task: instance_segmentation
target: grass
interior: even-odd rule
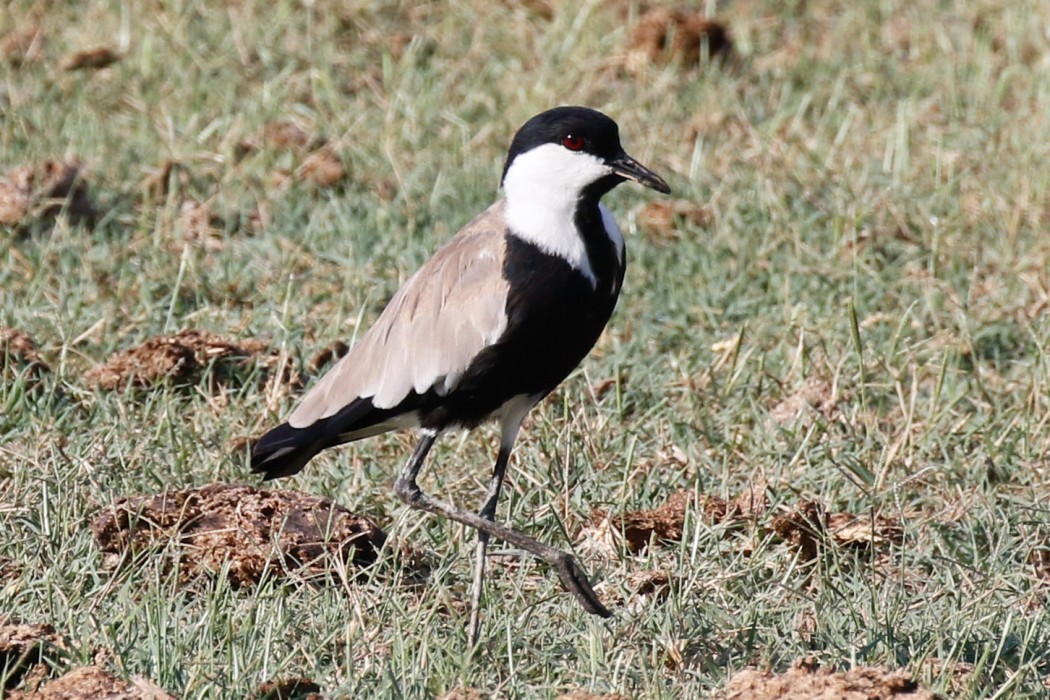
[[[1046,587],[1027,558],[1050,539],[1050,385],[1046,349],[1050,339],[1050,79],[1049,11],[1042,2],[738,2],[708,7],[732,30],[739,58],[729,66],[624,68],[636,4],[558,4],[548,21],[522,3],[145,3],[15,3],[0,20],[0,33],[38,23],[47,36],[40,61],[0,65],[0,167],[71,155],[82,158],[101,217],[93,229],[59,220],[25,235],[0,232],[0,323],[30,332],[55,372],[37,393],[18,380],[0,385],[0,546],[16,573],[0,581],[0,608],[27,622],[49,622],[71,639],[72,660],[87,663],[100,645],[119,674],[142,675],[184,698],[245,695],[264,679],[301,674],[344,697],[433,697],[461,685],[508,697],[548,697],[574,687],[655,699],[708,694],[748,663],[780,669],[805,655],[829,665],[880,664],[910,669],[926,686],[963,698],[1045,698],[1050,661]],[[402,585],[400,564],[385,560],[362,581],[324,590],[269,583],[253,590],[232,590],[220,580],[186,591],[159,565],[112,575],[85,526],[100,507],[122,496],[249,478],[245,461],[227,442],[270,427],[295,404],[292,395],[270,401],[253,381],[220,394],[166,388],[138,395],[91,392],[80,376],[112,353],[160,333],[196,326],[232,337],[259,337],[299,358],[367,326],[396,287],[446,238],[492,200],[509,136],[528,116],[560,102],[590,104],[617,118],[627,150],[668,179],[678,198],[705,204],[709,220],[648,237],[634,223],[650,193],[625,185],[607,198],[627,233],[631,263],[621,303],[605,336],[580,370],[531,415],[515,455],[500,517],[562,547],[574,542],[594,506],[618,512],[658,506],[675,488],[732,497],[758,476],[769,481],[772,508],[752,530],[734,535],[691,514],[682,542],[637,555],[581,556],[592,576],[617,592],[639,571],[666,570],[673,580],[669,597],[603,623],[582,614],[547,571],[528,560],[495,557],[479,659],[469,659],[464,632],[474,533],[402,509],[389,485],[411,446],[410,436],[386,436],[323,455],[290,485],[376,517],[397,539],[427,551],[436,568],[422,587]],[[833,549],[808,568],[765,532],[775,510],[816,498],[831,510],[898,517],[904,543],[873,558]],[[291,156],[264,149],[238,158],[238,145],[273,121],[291,119],[326,137],[348,166],[349,178],[335,189],[272,181],[275,170],[294,168]],[[425,473],[428,487],[468,505],[479,499],[496,446],[494,430],[443,441]],[[838,417],[776,424],[769,412],[812,376],[833,384]],[[178,216],[183,200],[203,201],[220,219],[218,249],[184,244]],[[103,72],[64,72],[57,67],[65,52],[102,44],[114,46],[124,58]],[[145,195],[141,183],[170,160],[180,163],[166,195]],[[960,688],[929,659],[975,665]],[[610,376],[621,379],[600,401],[589,387]]]

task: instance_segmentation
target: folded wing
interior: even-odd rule
[[[442,395],[454,389],[463,372],[483,349],[497,341],[506,329],[505,312],[508,286],[502,271],[505,248],[505,226],[500,202],[479,216],[429,259],[394,296],[373,327],[307,395],[288,420],[291,427],[302,428],[335,415],[357,400],[366,399],[387,415],[413,394],[423,394],[432,389]]]

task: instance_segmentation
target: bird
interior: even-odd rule
[[[252,448],[251,469],[266,480],[293,475],[324,449],[394,430],[415,429],[420,439],[394,482],[394,491],[407,506],[454,520],[478,531],[467,642],[477,641],[488,542],[492,536],[547,562],[586,612],[611,617],[574,557],[495,520],[497,504],[512,450],[525,415],[568,376],[591,350],[611,317],[624,280],[626,257],[624,237],[601,198],[622,182],[632,181],[666,195],[671,191],[665,180],[624,152],[616,122],[600,111],[580,106],[558,106],[531,117],[517,130],[510,144],[500,183],[504,195],[447,241],[396,292],[370,329],[307,393],[285,422],[262,435]],[[475,513],[425,493],[416,482],[428,454],[440,435],[495,420],[500,428],[499,448],[482,505]]]

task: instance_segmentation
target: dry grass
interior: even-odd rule
[[[663,3],[233,3],[59,4],[15,0],[0,17],[0,306],[0,327],[17,329],[35,342],[0,359],[0,600],[26,624],[49,624],[70,646],[47,663],[48,674],[97,665],[121,684],[142,678],[182,698],[252,695],[266,682],[309,678],[326,695],[352,697],[555,697],[560,694],[657,698],[713,694],[745,667],[786,673],[800,657],[843,672],[873,666],[903,671],[925,689],[961,698],[1044,698],[1050,669],[1045,552],[1050,494],[1050,326],[1050,45],[1045,1],[941,3],[740,0],[682,20]],[[516,453],[500,517],[558,545],[573,545],[618,612],[608,624],[584,616],[545,569],[511,551],[494,554],[481,652],[470,655],[464,633],[473,533],[402,509],[388,486],[412,445],[408,435],[383,436],[317,459],[293,486],[374,519],[391,537],[366,576],[323,589],[266,582],[236,589],[222,576],[190,592],[159,558],[114,574],[87,527],[90,516],[118,499],[248,480],[243,442],[283,417],[296,400],[283,372],[313,373],[372,322],[386,300],[436,246],[493,199],[509,136],[528,116],[557,103],[589,103],[617,118],[627,150],[670,180],[675,200],[659,207],[642,191],[624,186],[607,199],[626,231],[631,264],[620,309],[583,369],[533,413]],[[204,363],[178,381],[147,382],[130,392],[104,392],[84,379],[110,357],[190,327],[230,342],[254,337],[266,351]],[[467,505],[479,501],[495,449],[494,435],[443,440],[426,474],[429,487]],[[733,42],[726,60],[702,60],[708,39],[679,34],[700,19],[717,21]],[[652,9],[675,21],[661,25],[639,61],[638,31]],[[672,530],[621,537],[639,512]],[[408,544],[433,566],[428,577],[396,554]],[[589,533],[595,508],[605,514],[605,537]],[[228,360],[233,379],[211,381]]]

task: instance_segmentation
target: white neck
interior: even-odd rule
[[[582,274],[595,286],[597,281],[582,238],[574,219],[579,198],[587,186],[613,172],[601,159],[587,153],[573,152],[555,144],[545,144],[517,156],[508,169],[503,183],[506,194],[505,216],[511,233],[534,244],[549,254],[561,257]],[[617,249],[622,260],[623,239],[607,210],[600,206],[605,231]]]

